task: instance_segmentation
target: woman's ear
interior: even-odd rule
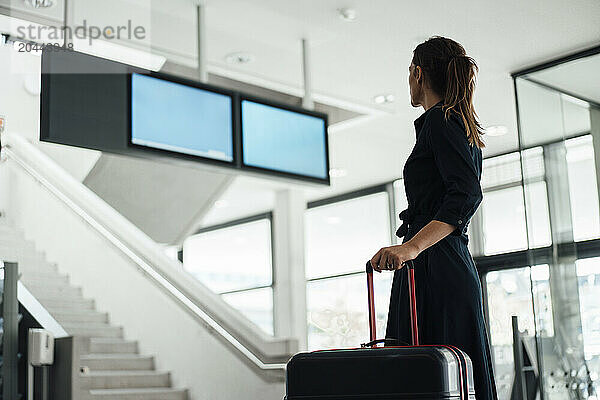
[[[415,75],[415,79],[418,84],[422,84],[423,77],[422,70],[420,66],[415,66],[414,70],[413,70]]]

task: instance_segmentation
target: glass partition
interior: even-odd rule
[[[600,48],[518,73],[514,75],[518,116],[520,150],[518,154],[522,172],[521,185],[516,191],[523,197],[519,211],[525,214],[525,243],[529,243],[529,248],[541,248],[541,251],[526,251],[528,265],[539,265],[531,269],[529,277],[521,276],[522,284],[530,286],[531,305],[526,308],[533,310],[533,320],[529,316],[521,318],[521,326],[536,337],[535,365],[540,373],[541,399],[596,399],[598,395],[596,385],[599,373],[600,318],[597,314],[600,306],[600,294],[596,281],[600,268],[600,217],[598,201],[598,170],[600,163],[600,52]],[[519,233],[511,246],[524,245],[523,233]],[[524,311],[515,309],[516,316]],[[503,315],[503,324],[508,323]]]

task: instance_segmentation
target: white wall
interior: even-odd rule
[[[39,142],[40,99],[39,92],[41,61],[41,57],[28,53],[18,53],[11,45],[0,45],[0,115],[7,117],[7,130],[18,132],[34,143],[60,165],[75,177],[78,181],[83,181],[100,156],[101,152],[48,143]]]
[[[211,334],[200,322],[141,272],[135,265],[52,194],[10,161],[0,165],[0,192],[9,193],[6,208],[8,216],[29,240],[33,240],[40,249],[46,252],[49,261],[57,263],[61,271],[69,274],[73,284],[83,286],[84,296],[94,298],[99,310],[109,312],[113,324],[123,326],[126,338],[139,341],[141,353],[156,355],[156,369],[173,371],[173,385],[190,388],[191,399],[282,399],[285,385],[282,380],[268,380],[266,376],[259,374],[219,339]],[[10,179],[5,179],[6,170],[10,167]]]

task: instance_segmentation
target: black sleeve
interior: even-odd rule
[[[442,113],[434,113],[428,120],[429,126],[428,133],[429,145],[432,151],[434,160],[444,183],[445,193],[441,205],[433,219],[450,224],[457,228],[452,234],[459,235],[465,232],[467,223],[474,214],[482,199],[482,194],[478,170],[472,154],[473,150],[467,140],[465,132],[457,122],[445,119]]]

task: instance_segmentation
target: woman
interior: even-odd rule
[[[422,107],[426,110],[414,123],[416,131],[416,144],[405,165],[403,175],[409,207],[399,215],[404,222],[397,232],[398,237],[404,237],[403,244],[382,248],[370,260],[375,270],[395,270],[391,296],[386,337],[410,343],[409,306],[407,292],[407,271],[402,268],[405,261],[414,259],[418,310],[419,334],[422,344],[448,344],[457,346],[467,353],[473,362],[476,396],[478,400],[497,399],[482,304],[481,289],[477,271],[468,249],[467,225],[482,199],[480,183],[482,163],[482,130],[472,104],[477,66],[459,43],[447,38],[433,37],[416,47],[409,71],[409,82],[412,107]]]

